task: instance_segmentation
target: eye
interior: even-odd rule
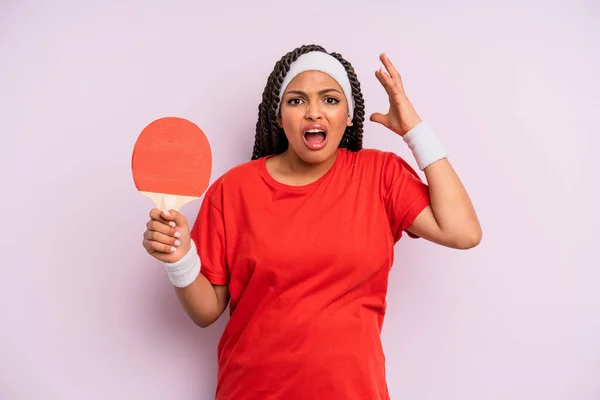
[[[293,98],[289,100],[288,100],[287,104],[292,106],[299,105],[302,101],[301,99],[297,98]]]
[[[337,99],[333,97],[328,97],[330,98],[326,98],[325,101],[326,103],[331,105],[338,104],[340,101]]]

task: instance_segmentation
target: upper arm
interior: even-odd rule
[[[429,205],[419,213],[412,223],[406,230],[414,235],[415,235],[437,244],[456,249],[468,249],[472,247],[468,241],[461,240],[460,235],[450,234],[442,230],[436,219],[431,206]]]
[[[222,315],[225,310],[226,309],[230,299],[230,296],[227,285],[213,285],[216,294],[218,305],[218,311],[217,318]]]
[[[226,254],[225,222],[223,216],[221,200],[222,196],[222,189],[219,178],[209,189],[206,193],[195,221],[190,233],[190,237],[196,244],[200,261],[200,273],[205,279],[201,280],[208,286],[205,290],[214,290],[214,295],[210,293],[211,299],[203,304],[208,307],[207,313],[203,316],[204,320],[199,322],[199,326],[208,326],[218,319],[229,305],[230,297],[228,286],[230,280]]]
[[[225,292],[230,279],[227,261],[227,250],[225,221],[222,209],[222,198],[223,200],[222,186],[215,183],[206,193],[195,221],[190,233],[191,238],[196,244],[201,264],[201,268],[200,273],[205,276],[217,291],[217,286],[225,286],[225,288],[219,287],[219,293]]]
[[[431,205],[428,205],[418,214],[411,224],[406,230],[414,235],[435,243],[449,247],[453,247],[448,239],[444,235],[433,213]]]
[[[386,213],[388,218],[392,235],[397,242],[402,235],[413,222],[417,216],[423,212],[430,204],[429,193],[429,188],[420,178],[412,168],[400,157],[393,153],[386,153],[386,157],[382,169],[381,191]]]

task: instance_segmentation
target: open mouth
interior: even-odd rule
[[[314,128],[311,129],[307,129],[304,133],[304,140],[308,147],[312,149],[318,149],[323,148],[327,141],[327,133],[324,129]]]

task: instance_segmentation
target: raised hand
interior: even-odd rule
[[[379,123],[401,136],[405,134],[421,122],[421,120],[405,93],[401,77],[399,73],[386,55],[382,52],[380,59],[386,69],[382,68],[375,72],[375,75],[384,88],[388,95],[390,106],[387,114],[378,113],[374,113],[370,116],[370,120],[374,122]]]

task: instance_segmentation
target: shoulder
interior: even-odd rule
[[[357,159],[363,162],[376,163],[384,163],[389,154],[390,153],[379,149],[371,148],[364,148],[356,153]]]
[[[391,186],[401,183],[407,179],[412,180],[423,181],[415,169],[403,158],[394,152],[370,148],[366,148],[356,152],[346,151],[345,156],[347,160],[347,164],[359,177],[381,185],[382,190],[388,190]]]
[[[355,152],[346,150],[345,151],[345,157],[351,162],[356,165],[368,167],[379,171],[385,173],[387,169],[399,167],[408,169],[411,173],[416,174],[416,173],[409,163],[400,156],[393,152],[372,148],[365,148]]]
[[[216,178],[206,191],[205,196],[215,200],[222,196],[224,191],[234,191],[244,185],[253,180],[259,173],[260,164],[262,159],[244,162],[233,167],[232,167],[224,173]]]
[[[247,179],[257,175],[259,172],[261,164],[265,161],[262,159],[257,159],[241,163],[231,168],[222,175],[219,179],[225,184],[229,185],[237,183],[244,183]]]

